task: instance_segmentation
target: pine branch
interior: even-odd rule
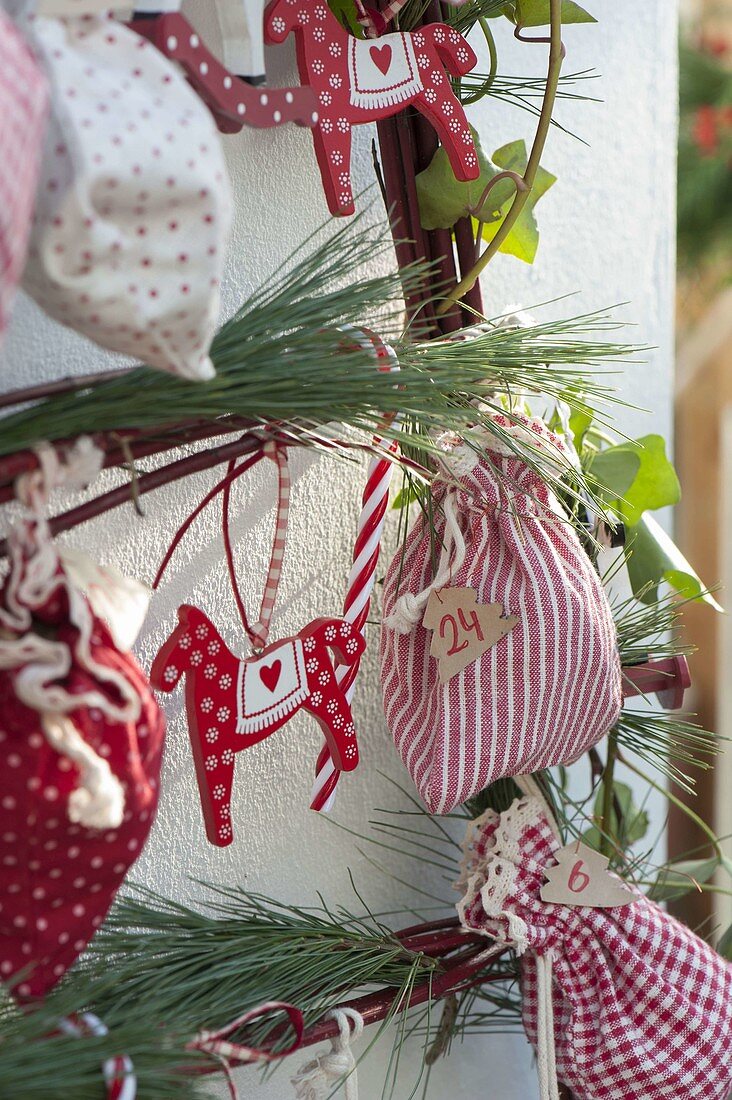
[[[190,422],[215,423],[221,418],[235,416],[256,424],[303,425],[317,431],[336,421],[370,435],[386,413],[416,418],[425,430],[463,430],[477,419],[473,402],[490,399],[494,390],[540,393],[584,407],[593,396],[604,402],[613,398],[610,388],[589,377],[599,365],[624,358],[635,350],[629,346],[583,338],[610,326],[605,314],[539,325],[527,330],[493,330],[472,341],[413,343],[398,336],[403,286],[424,277],[424,264],[383,276],[355,279],[353,274],[390,247],[385,234],[366,229],[357,222],[320,241],[307,242],[293,257],[289,267],[279,269],[220,330],[211,349],[218,377],[207,383],[191,383],[143,366],[73,392],[54,394],[1,420],[0,455],[12,455],[45,439],[71,439],[83,433],[134,432],[136,446]],[[378,371],[371,353],[352,346],[339,325],[360,325],[370,319],[395,340],[402,368],[397,387],[393,376]],[[302,251],[315,244],[312,254]]]
[[[85,1100],[98,1100],[104,1093],[102,1066],[106,1059],[125,1054],[131,1058],[137,1079],[138,1100],[192,1100],[200,1095],[194,1075],[209,1064],[202,1056],[186,1049],[187,1036],[179,1031],[174,1021],[166,1021],[165,1029],[142,1006],[112,1027],[105,1037],[64,1035],[58,1032],[59,1021],[87,1009],[94,999],[94,983],[78,976],[50,994],[46,1001],[21,1009],[7,1001],[0,1010],[0,1093],[9,1100],[42,1100],[54,1096]]]
[[[327,1008],[352,998],[356,991],[376,985],[382,991],[371,1006],[375,1018],[384,1019],[390,1004],[399,1005],[408,987],[451,981],[453,963],[440,961],[456,948],[467,949],[466,963],[483,947],[463,935],[456,941],[448,925],[441,933],[429,928],[403,938],[371,915],[360,917],[341,907],[333,911],[288,906],[241,889],[206,888],[206,912],[166,900],[142,888],[118,902],[100,935],[93,942],[84,974],[95,981],[94,1006],[109,1023],[125,1019],[138,1003],[145,1003],[151,1018],[176,1021],[178,1027],[193,1030],[220,1026],[264,1001],[275,999],[293,1003],[303,1011],[307,1026],[314,1026]],[[269,1040],[276,1025],[265,1020],[252,1029],[252,1042],[258,1045]]]

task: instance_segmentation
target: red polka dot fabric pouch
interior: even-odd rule
[[[219,287],[231,220],[231,196],[221,143],[210,112],[187,83],[181,72],[149,43],[105,13],[61,18],[25,17],[19,20],[51,83],[52,107],[23,288],[52,316],[106,348],[190,379],[209,379],[214,373],[209,351],[219,314]]]
[[[732,1086],[732,967],[697,936],[636,890],[631,904],[605,909],[546,903],[539,897],[547,869],[556,865],[555,853],[561,846],[542,800],[531,797],[519,799],[502,815],[489,811],[469,827],[459,912],[463,927],[496,941],[496,947],[513,946],[522,956],[523,1023],[537,1056],[542,1100],[558,1097],[557,1078],[580,1100],[726,1100]]]
[[[56,551],[43,518],[23,519],[10,534],[11,572],[0,594],[0,738],[4,765],[0,787],[0,979],[10,983],[20,999],[42,997],[74,962],[104,918],[127,871],[139,855],[152,824],[157,803],[164,721],[146,678],[130,652],[120,646],[112,623],[101,619],[74,579],[85,570],[92,586],[101,589],[107,611],[111,606],[115,574],[81,565],[77,554],[68,565]]]
[[[47,114],[48,90],[45,78],[26,43],[7,15],[0,9],[0,147],[2,154],[0,161],[0,338],[7,327],[17,285],[21,276],[25,257]]]
[[[563,444],[540,421],[496,416],[493,425],[504,436],[485,434],[483,454],[453,439],[445,444],[440,478],[433,484],[433,530],[422,515],[391,564],[385,578],[380,658],[384,711],[392,738],[428,809],[434,813],[446,813],[498,778],[571,761],[600,739],[615,723],[621,706],[621,674],[612,614],[600,580],[558,502],[534,468],[511,448],[505,438],[512,435],[515,445],[529,444],[539,460],[557,470],[566,466]],[[443,683],[431,648],[435,634],[423,621],[430,595],[453,589],[468,589],[479,605],[498,605],[496,613],[510,617],[511,628],[481,655]],[[464,644],[455,637],[455,650]]]

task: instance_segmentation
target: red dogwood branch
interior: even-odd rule
[[[250,453],[263,446],[262,434],[248,433],[234,442],[200,452],[141,476],[133,484],[125,484],[52,518],[48,523],[54,535],[72,528],[133,499],[132,492],[138,497],[164,485]],[[6,539],[0,542],[0,558],[7,553]]]
[[[90,439],[104,454],[103,469],[127,465],[130,461],[163,453],[191,443],[260,427],[258,423],[244,417],[230,416],[211,421],[187,421],[176,425],[166,424],[143,430],[131,429],[91,434]],[[0,505],[14,498],[14,481],[21,475],[39,468],[38,455],[33,449],[25,449],[0,458]],[[75,439],[62,439],[51,442],[61,456],[74,443]]]

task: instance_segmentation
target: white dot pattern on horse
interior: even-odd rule
[[[476,156],[468,160],[465,146],[475,154],[474,143],[465,113],[444,75],[443,65],[455,76],[464,76],[477,64],[477,56],[462,35],[440,23],[423,26],[418,33],[394,32],[373,40],[359,40],[346,31],[328,8],[317,7],[314,20],[307,0],[273,0],[265,15],[265,36],[268,41],[281,41],[291,32],[296,33],[298,66],[302,83],[312,87],[323,110],[311,133],[328,206],[332,214],[348,215],[355,211],[350,168],[352,126],[392,116],[412,102],[419,107],[438,133],[458,180],[475,179],[479,174]],[[427,77],[440,86],[439,93],[425,91]],[[456,116],[456,125],[451,131],[446,122],[448,108]]]
[[[462,881],[465,895],[457,907],[464,927],[505,943],[512,942],[511,926],[521,928],[524,951],[522,958],[523,1022],[532,1045],[538,1045],[539,998],[536,956],[553,955],[552,1005],[558,1078],[583,1100],[724,1100],[732,1087],[732,967],[698,937],[638,891],[635,903],[607,910],[545,903],[539,898],[546,867],[554,866],[558,843],[538,799],[519,799],[501,816],[490,810],[469,827]]]
[[[151,669],[151,681],[158,690],[170,692],[184,673],[188,677],[186,700],[188,723],[208,840],[221,847],[233,840],[230,806],[236,753],[269,737],[302,707],[315,717],[323,732],[331,752],[345,771],[358,765],[356,734],[348,701],[333,673],[333,660],[347,666],[359,660],[364,648],[363,636],[344,620],[318,619],[307,626],[299,635],[272,644],[257,656],[241,660],[230,652],[203,611],[185,604],[179,610],[179,625],[159,652]],[[209,678],[201,661],[197,662],[195,645],[214,636],[215,650],[208,644],[215,675]]]
[[[600,581],[578,539],[538,475],[520,457],[496,452],[496,436],[482,441],[491,452],[487,461],[465,446],[444,457],[451,489],[436,485],[437,494],[453,493],[466,544],[465,560],[450,574],[449,587],[474,589],[480,604],[502,604],[505,613],[520,619],[511,631],[444,685],[438,679],[438,661],[430,655],[432,635],[419,620],[404,634],[387,625],[399,599],[423,593],[434,579],[432,547],[443,545],[446,519],[438,503],[433,510],[436,531],[433,543],[427,523],[420,519],[388,569],[384,587],[384,621],[381,634],[381,680],[385,715],[395,744],[429,810],[445,814],[496,779],[574,760],[612,728],[621,707],[621,674],[612,614]],[[525,432],[555,465],[561,445],[538,420],[516,426],[504,416],[496,421],[505,432]]]
[[[31,20],[25,29],[53,86],[53,97],[23,286],[51,316],[109,349],[188,378],[206,378],[214,374],[208,350],[218,320],[220,283],[231,216],[231,195],[222,149],[211,115],[177,69],[150,44],[108,16]]]

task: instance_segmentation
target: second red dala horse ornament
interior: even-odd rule
[[[314,145],[329,209],[335,216],[355,213],[350,170],[352,126],[390,117],[411,104],[432,123],[445,149],[455,176],[463,182],[478,178],[480,170],[473,137],[461,103],[453,93],[445,68],[454,76],[464,76],[474,68],[478,58],[464,36],[443,23],[425,25],[416,31],[385,34],[377,39],[360,40],[350,35],[339,23],[324,0],[271,0],[265,11],[265,40],[271,43],[283,42],[291,31],[296,34],[298,67],[302,83],[311,86],[318,98],[319,117],[312,130]]]
[[[313,620],[298,635],[275,642],[258,654],[241,660],[231,653],[210,619],[196,607],[182,605],[178,610],[179,625],[161,649],[152,665],[151,682],[156,689],[170,693],[184,674],[188,724],[208,839],[217,846],[229,845],[233,838],[230,806],[236,753],[270,737],[303,707],[318,721],[337,768],[346,772],[358,766],[358,749],[351,709],[336,679],[331,648],[340,664],[353,665],[364,651],[364,638],[345,620],[325,618]]]
[[[149,680],[158,691],[171,692],[184,675],[187,719],[208,840],[220,847],[232,842],[231,800],[236,754],[268,738],[304,707],[319,723],[337,770],[350,771],[358,765],[358,748],[350,704],[333,665],[354,666],[366,648],[362,633],[344,618],[317,618],[296,635],[266,645],[283,558],[291,481],[284,449],[271,441],[262,452],[237,468],[231,462],[226,477],[204,499],[178,532],[154,583],[156,587],[174,548],[193,520],[218,491],[223,491],[223,534],[227,564],[242,622],[254,655],[241,659],[233,655],[206,613],[185,603],[178,610],[179,623],[153,662]],[[249,625],[236,580],[228,522],[230,484],[264,454],[278,465],[279,489],[275,537],[258,623]]]

